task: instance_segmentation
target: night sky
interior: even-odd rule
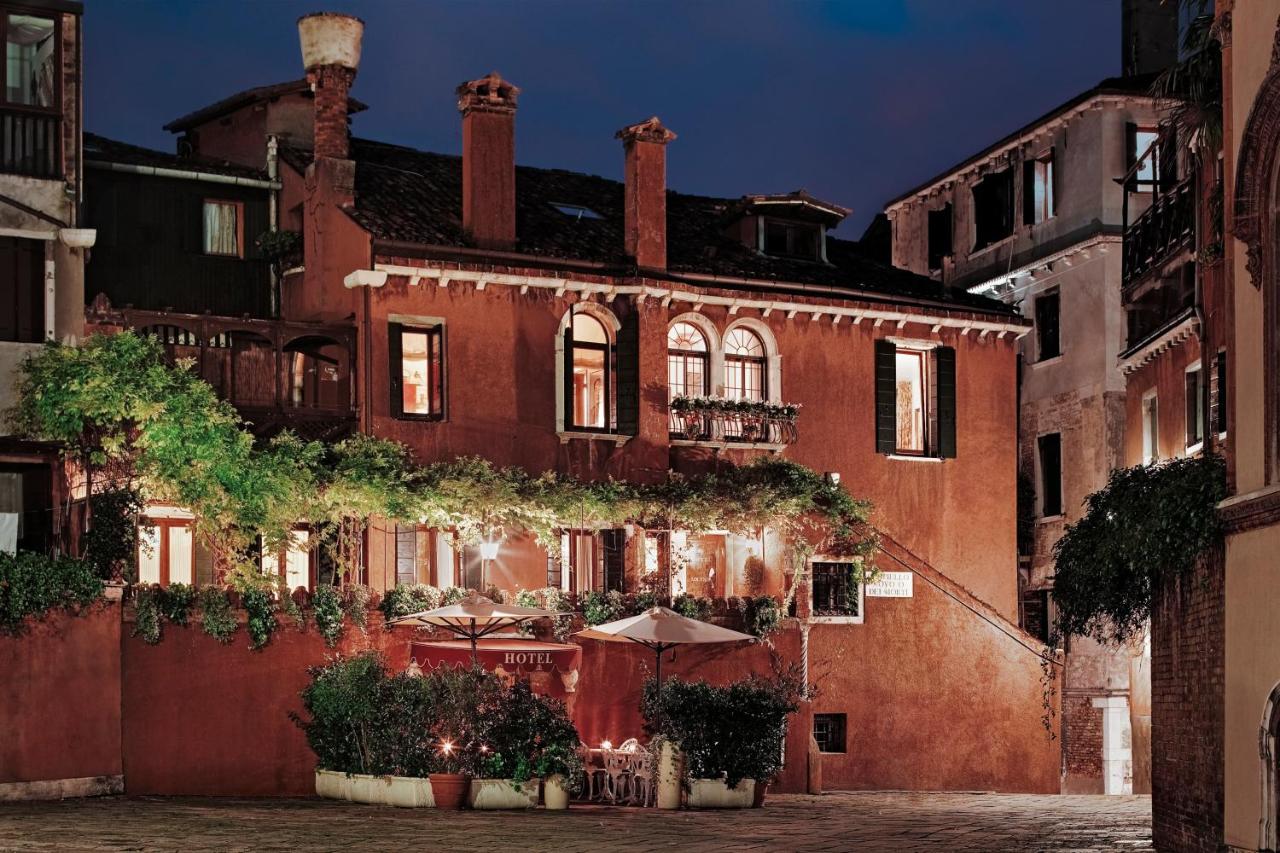
[[[517,120],[517,162],[622,177],[622,149],[613,132],[656,113],[680,137],[669,147],[669,186],[682,191],[734,197],[750,192],[782,192],[800,188],[854,210],[839,233],[855,239],[883,203],[1119,70],[1119,3],[1114,0],[869,0],[842,2],[527,0],[520,2],[393,2],[389,0],[86,0],[86,130],[137,144],[173,151],[173,138],[160,129],[165,122],[239,90],[303,76],[295,24],[299,15],[318,10],[355,13],[366,22],[362,65],[352,93],[371,108],[352,119],[356,135],[442,152],[460,151],[460,125],[452,89],[495,68],[523,89]]]

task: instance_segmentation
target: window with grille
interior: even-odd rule
[[[840,562],[814,562],[812,566],[811,587],[812,613],[817,616],[861,617],[861,586],[856,575],[857,568],[854,563]]]
[[[827,753],[847,753],[846,733],[847,727],[847,715],[842,713],[820,713],[814,715],[813,734],[820,752]]]
[[[673,398],[677,396],[701,396],[707,393],[709,350],[705,336],[693,323],[680,322],[672,325],[668,333],[668,355],[669,395]]]
[[[765,347],[759,336],[747,328],[737,327],[729,331],[724,341],[725,361],[725,393],[729,398],[762,401],[767,398],[766,374],[767,361]]]

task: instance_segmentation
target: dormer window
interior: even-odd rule
[[[766,219],[764,223],[763,252],[767,255],[808,260],[820,260],[820,255],[818,249],[820,244],[821,228],[818,224],[779,221]]]

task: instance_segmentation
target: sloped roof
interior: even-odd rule
[[[303,93],[310,94],[310,84],[306,78],[246,89],[176,119],[163,126],[164,130],[177,133],[182,132],[234,111],[249,104],[290,94]],[[348,98],[348,112],[353,114],[367,109],[367,105],[353,98]]]
[[[227,161],[198,157],[187,157],[134,145],[87,132],[82,135],[86,161],[90,164],[94,162],[113,163],[197,172],[262,180],[269,179],[265,171]]]
[[[827,236],[827,263],[766,256],[725,235],[726,218],[744,201],[667,191],[668,273],[700,274],[749,279],[757,286],[788,290],[787,285],[816,285],[849,291],[850,298],[864,291],[889,297],[900,296],[951,304],[955,308],[1011,315],[1013,309],[999,301],[951,289],[931,279],[872,261],[861,253],[856,242]],[[354,219],[376,239],[432,246],[467,247],[472,245],[462,226],[461,158],[353,137],[350,157],[356,162]],[[516,174],[517,202],[516,251],[550,259],[595,261],[623,270],[633,264],[624,254],[624,183],[578,172],[518,166]],[[302,172],[311,159],[310,151],[282,147],[281,158]],[[586,208],[597,215],[576,217],[557,210],[555,204]],[[723,287],[747,286],[724,282]]]
[[[1143,96],[1148,94],[1158,74],[1147,74],[1106,78],[1097,85],[1068,100],[955,165],[886,202],[884,207],[890,207],[923,191],[944,180],[953,173],[961,170],[1001,149],[1036,127],[1045,124],[1096,97],[1104,95],[1118,95]]]

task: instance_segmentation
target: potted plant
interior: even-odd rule
[[[479,707],[477,715],[477,737],[483,757],[479,763],[480,774],[471,781],[469,799],[473,808],[527,808],[537,805],[539,777],[554,776],[550,786],[552,805],[558,805],[559,788],[569,792],[577,783],[582,769],[576,754],[579,736],[560,701],[534,693],[526,681],[517,681]]]
[[[748,807],[756,803],[756,785],[764,787],[780,770],[787,715],[795,711],[803,683],[793,670],[768,679],[755,675],[726,686],[712,685],[704,681],[694,682],[668,681],[663,684],[660,696],[652,680],[646,686],[641,708],[650,728],[679,746],[684,760],[684,777],[690,807],[701,808]],[[655,724],[661,708],[661,726]]]

